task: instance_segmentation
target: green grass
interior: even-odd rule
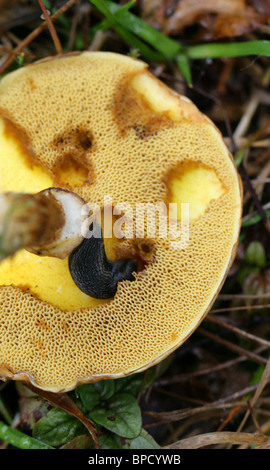
[[[106,18],[96,28],[106,31],[109,27],[113,27],[127,44],[138,51],[142,57],[148,60],[155,61],[166,61],[170,60],[174,61],[182,73],[188,85],[192,87],[192,77],[190,65],[190,60],[194,60],[210,58],[235,57],[254,55],[261,55],[270,57],[270,41],[261,40],[241,42],[221,43],[212,43],[189,46],[186,46],[177,41],[170,38],[158,31],[146,22],[129,11],[134,4],[133,0],[122,6],[108,0],[89,0]]]

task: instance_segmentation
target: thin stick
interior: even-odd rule
[[[248,409],[254,424],[256,428],[258,433],[261,434],[262,434],[262,432],[258,421],[255,415],[252,407],[249,401],[248,402]]]
[[[41,8],[45,19],[52,37],[57,53],[57,54],[61,54],[63,52],[61,44],[58,36],[54,26],[46,8],[45,7],[42,0],[38,0],[38,2]]]
[[[260,215],[264,223],[265,228],[270,235],[270,223],[264,210],[261,203],[258,198],[255,190],[245,169],[243,165],[243,163],[241,163],[239,167],[239,170],[240,174],[244,181],[254,203],[258,212]]]
[[[270,292],[268,293],[260,294],[262,293],[254,294],[221,294],[218,296],[218,300],[223,300],[242,299],[251,299],[266,298],[270,298]],[[270,203],[269,206],[270,208]],[[213,313],[213,310],[212,311]]]
[[[163,423],[168,423],[182,420],[192,416],[209,413],[211,411],[215,411],[215,412],[220,410],[224,411],[227,409],[233,408],[236,406],[240,406],[244,409],[248,408],[247,407],[247,403],[243,401],[244,402],[228,403],[220,403],[216,402],[210,403],[206,405],[194,408],[186,408],[184,409],[165,412],[148,411],[144,411],[143,414],[152,418],[159,419]],[[152,425],[152,422],[147,425]]]
[[[252,392],[258,388],[258,384],[254,384],[256,385],[251,385],[228,396],[220,399],[214,402],[201,406],[193,408],[187,408],[180,410],[175,410],[166,412],[146,411],[145,410],[144,414],[153,418],[159,419],[163,423],[175,421],[179,421],[188,417],[212,411],[224,410],[237,407],[238,406],[244,409],[249,407],[247,401],[239,401],[242,397]],[[150,427],[154,423],[149,423]],[[267,385],[270,381],[268,378]]]
[[[205,336],[224,346],[230,350],[242,356],[245,356],[251,360],[257,363],[262,364],[267,364],[267,360],[264,358],[250,351],[246,350],[243,348],[219,337],[201,328],[197,331],[199,332]]]
[[[219,325],[246,339],[249,339],[270,348],[270,342],[238,328],[233,325],[231,325],[214,316],[210,315],[206,316],[206,320]]]
[[[192,403],[196,405],[206,405],[207,403],[207,402],[200,400],[184,396],[162,389],[163,388],[153,386],[153,389],[159,393],[175,398],[178,400],[183,400],[181,401]]]
[[[258,213],[256,212],[258,211],[254,211],[249,214],[248,214],[242,218],[242,223],[245,222]],[[270,208],[270,204],[269,202],[267,203],[262,206],[263,210],[266,210]],[[270,146],[270,143],[269,144]]]
[[[269,147],[270,145],[270,139],[265,139],[257,141],[251,143],[250,146],[251,147],[256,147],[260,148]],[[235,139],[237,145],[242,147],[243,146],[247,145],[250,139],[247,137],[240,137]],[[231,143],[230,138],[226,137],[224,137],[224,140],[227,145]]]
[[[17,55],[15,56],[21,55],[25,57],[32,58],[34,59],[36,56],[32,54],[24,53],[15,52],[15,51],[9,48],[8,48],[1,46],[0,47],[0,53],[10,54]]]
[[[226,368],[230,368],[236,364],[246,361],[249,358],[241,356],[236,358],[217,365],[212,367],[202,369],[194,372],[166,378],[161,378],[157,380],[154,384],[158,386],[163,386],[171,384],[185,382],[191,378],[210,374],[214,372],[218,372]],[[254,351],[258,354],[262,352],[267,348],[261,347]]]
[[[255,393],[250,402],[250,405],[252,409],[253,409],[257,401],[266,385],[269,381],[270,373],[270,358],[268,361],[261,379],[258,385],[257,386]],[[250,414],[250,409],[248,409],[240,425],[239,426],[237,431],[240,432],[243,428]]]
[[[47,28],[48,26],[47,22],[44,22],[34,30],[23,40],[21,42],[14,50],[12,55],[4,62],[0,68],[0,74],[1,74],[11,65],[15,58],[14,53],[19,53],[27,46]],[[75,4],[79,0],[69,0],[66,4],[61,7],[57,12],[50,17],[51,21],[53,21],[63,14]]]
[[[217,432],[221,432],[226,426],[235,416],[242,408],[241,406],[237,406],[231,410],[228,415],[227,418],[225,418],[217,430]]]
[[[232,307],[216,309],[211,310],[211,313],[217,313],[233,311],[251,310],[256,309],[261,309],[270,308],[270,304],[267,304],[263,305],[252,305],[246,306]]]
[[[259,97],[257,92],[255,91],[252,96],[247,106],[246,112],[245,112],[240,121],[233,135],[235,140],[236,139],[240,137],[241,137],[245,134],[249,127],[252,118],[259,104]]]

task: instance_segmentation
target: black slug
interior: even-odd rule
[[[86,294],[94,298],[103,299],[111,298],[116,294],[118,282],[125,280],[133,281],[135,279],[133,274],[137,269],[138,265],[136,259],[125,259],[112,262],[108,260],[105,251],[103,238],[102,235],[97,238],[93,237],[84,239],[82,243],[73,251],[69,257],[69,268],[72,278],[79,289]]]

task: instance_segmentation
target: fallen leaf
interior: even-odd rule
[[[257,435],[249,433],[233,432],[215,432],[211,433],[207,433],[183,439],[163,448],[164,449],[196,449],[207,446],[217,444],[228,444],[237,445],[241,444],[258,445],[269,444],[269,436],[263,435]]]
[[[169,34],[181,32],[185,27],[196,23],[199,17],[207,13],[232,15],[241,14],[245,8],[245,0],[206,0],[203,2],[199,2],[196,0],[180,0],[177,5],[177,7],[173,15],[170,16],[165,25],[164,32]]]
[[[180,35],[184,32],[185,28],[196,25],[200,30],[192,33],[192,40],[206,40],[217,39],[226,37],[241,36],[250,32],[258,29],[262,24],[266,24],[270,9],[269,0],[253,0],[252,4],[246,0],[205,0],[203,3],[196,0],[179,0],[176,2],[172,0],[144,0],[142,3],[142,16],[154,26],[162,30],[164,34],[173,35]]]

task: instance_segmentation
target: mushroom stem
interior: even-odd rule
[[[54,196],[50,195],[48,196],[43,193],[33,194],[28,194],[7,192],[0,195],[0,261],[7,257],[12,255],[22,248],[28,248],[45,245],[51,242],[54,238],[56,233],[64,223],[65,218],[61,207],[57,202]]]
[[[81,224],[83,220],[81,213],[81,209],[85,202],[74,193],[56,188],[50,188],[35,194],[29,194],[8,192],[0,194],[0,261],[9,256],[13,255],[19,250],[24,248],[40,256],[50,256],[63,259],[71,253],[81,242],[83,238],[81,231]]]

